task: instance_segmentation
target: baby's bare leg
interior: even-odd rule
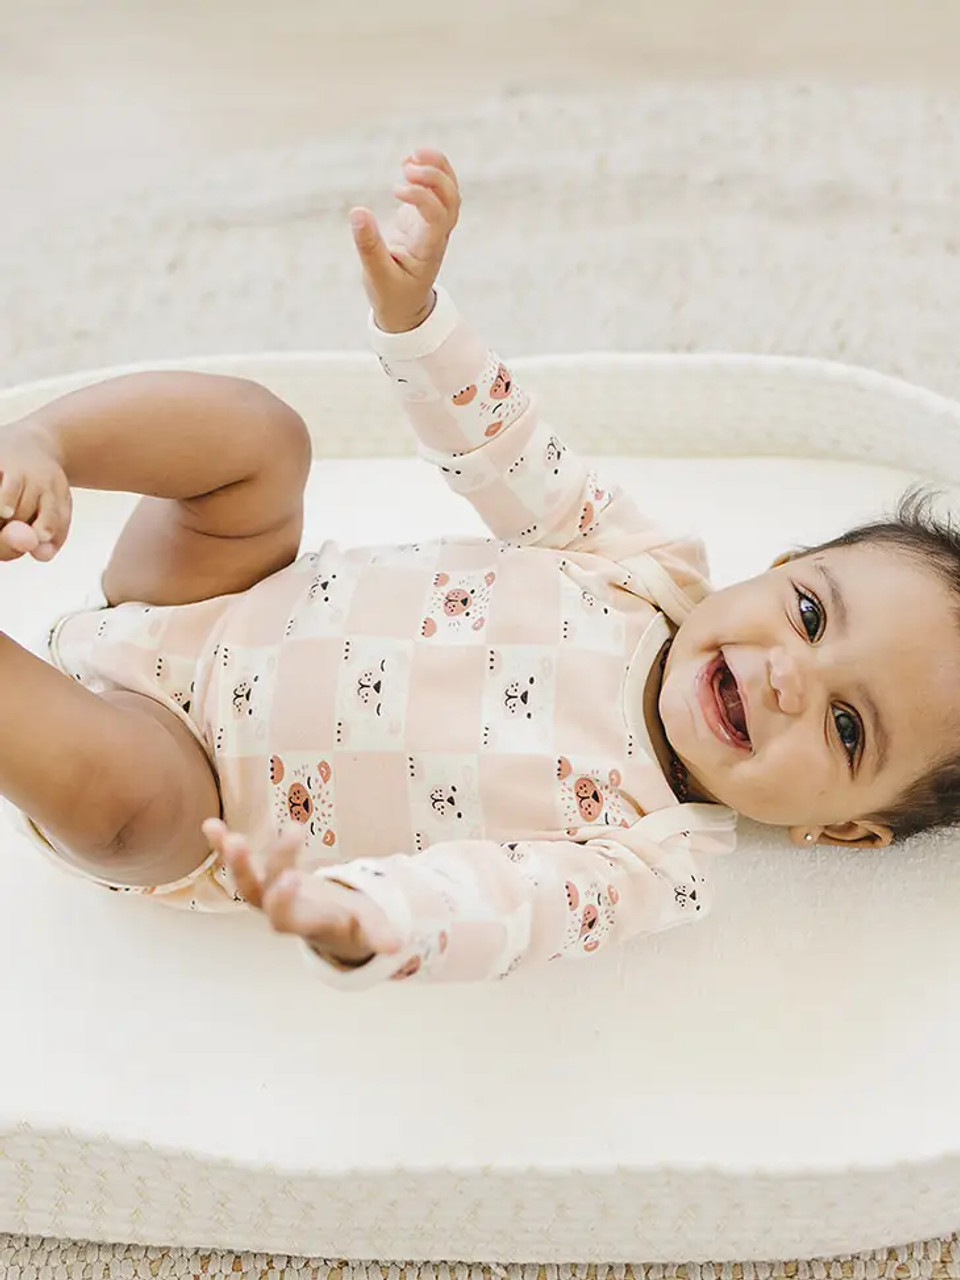
[[[66,850],[79,868],[130,885],[160,884],[185,876],[203,861],[209,851],[200,823],[220,812],[216,781],[203,752],[185,727],[167,709],[135,693],[99,697],[0,633],[0,685],[3,701],[0,737],[0,791]]]
[[[308,432],[298,413],[263,387],[242,379],[201,374],[160,372],[130,375],[100,383],[58,399],[17,424],[39,435],[55,454],[71,487],[126,491],[145,495],[119,539],[102,582],[110,604],[132,601],[162,605],[176,605],[244,590],[289,563],[297,553],[302,529],[303,492],[309,472],[311,450]]]
[[[132,491],[146,495],[121,535],[103,580],[107,600],[174,605],[246,589],[294,559],[301,536],[303,491],[310,464],[309,438],[300,416],[264,388],[242,380],[194,374],[142,374],[112,380],[59,399],[18,424],[47,445],[71,486]],[[159,884],[180,878],[196,868],[209,851],[200,824],[220,812],[216,779],[200,748],[174,715],[149,699],[125,692],[99,698],[0,634],[0,791],[65,849],[80,867],[130,885]]]

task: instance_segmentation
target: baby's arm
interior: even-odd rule
[[[700,867],[688,856],[670,859],[656,869],[614,839],[600,839],[583,844],[570,841],[522,841],[503,844],[484,839],[438,844],[417,855],[355,861],[314,873],[317,881],[328,879],[352,888],[379,906],[400,945],[345,973],[326,962],[322,971],[335,985],[368,986],[382,980],[416,976],[424,980],[464,982],[500,979],[524,965],[565,958],[581,958],[642,933],[658,932],[696,918],[708,910],[707,887]]]
[[[70,487],[125,491],[145,495],[119,538],[102,583],[112,604],[130,600],[156,604],[178,604],[245,589],[292,560],[298,549],[302,523],[302,495],[310,463],[310,441],[301,417],[264,387],[241,379],[193,373],[159,372],[118,377],[64,396],[0,431],[0,515],[4,524],[33,533],[36,542],[57,549],[70,527]],[[36,549],[26,543],[11,550],[8,536],[6,555]]]
[[[624,565],[622,587],[653,594],[673,614],[682,615],[704,590],[706,566],[698,543],[668,538],[619,487],[604,481],[539,417],[536,400],[524,391],[494,351],[460,318],[448,296],[434,288],[448,240],[459,216],[460,197],[455,173],[442,153],[425,150],[416,152],[405,166],[406,184],[396,189],[401,206],[385,240],[369,210],[353,210],[352,223],[372,309],[372,342],[420,440],[422,454],[442,471],[452,489],[468,498],[494,534],[503,540],[597,554]],[[633,583],[630,562],[643,558],[642,583]],[[652,568],[649,552],[661,568]]]
[[[698,918],[710,908],[702,854],[695,858],[684,835],[645,848],[643,857],[615,839],[500,842],[479,839],[439,843],[418,854],[354,861],[312,872],[296,870],[297,833],[285,834],[271,851],[255,861],[243,838],[227,831],[221,822],[205,827],[210,840],[231,867],[241,893],[251,905],[261,908],[279,931],[300,936],[324,963],[321,971],[334,985],[366,987],[383,980],[416,976],[429,981],[475,981],[501,978],[523,964],[587,955],[640,933],[655,932]]]
[[[435,305],[428,319],[412,332],[386,333],[371,325],[371,341],[419,439],[421,455],[437,467],[453,490],[468,499],[497,538],[526,544],[602,552],[622,550],[623,534],[637,544],[637,533],[653,529],[618,488],[602,485],[595,472],[541,418],[536,400],[521,387],[506,364],[460,316],[448,294],[437,289]]]

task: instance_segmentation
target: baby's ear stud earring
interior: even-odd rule
[[[804,836],[804,840],[807,842],[812,842],[814,838],[813,833],[807,832]]]

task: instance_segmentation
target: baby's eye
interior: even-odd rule
[[[850,711],[842,707],[833,707],[832,712],[838,736],[852,763],[858,754],[862,737],[862,730],[858,718]]]
[[[824,611],[819,601],[813,596],[796,588],[801,624],[808,639],[812,642],[816,642],[822,635],[824,624]]]

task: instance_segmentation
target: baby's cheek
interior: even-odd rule
[[[828,756],[828,746],[822,737],[818,748],[812,727],[798,725],[780,735],[764,742],[742,765],[729,768],[724,776],[718,774],[714,789],[716,798],[751,820],[782,827],[847,819],[856,816],[849,808],[851,798],[846,780],[838,776],[834,782],[831,777],[834,766],[820,755]],[[805,731],[803,737],[797,730],[802,727]]]

